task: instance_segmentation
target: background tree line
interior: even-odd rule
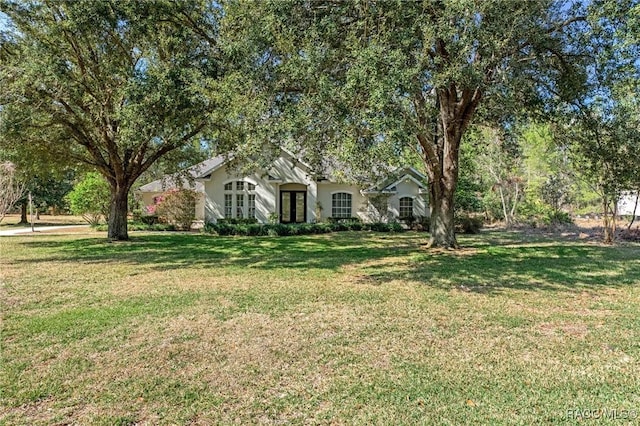
[[[431,245],[456,248],[454,221],[455,211],[481,211],[511,224],[523,217],[539,216],[562,221],[564,207],[588,202],[588,194],[597,194],[606,221],[621,190],[636,188],[638,172],[637,111],[638,4],[628,0],[600,0],[591,2],[435,1],[219,1],[32,1],[0,0],[3,23],[0,39],[0,145],[3,157],[35,176],[50,167],[99,172],[110,186],[109,239],[126,239],[130,191],[143,176],[181,169],[215,153],[233,153],[236,161],[248,167],[266,163],[281,145],[323,170],[327,165],[349,164],[348,171],[334,177],[346,180],[372,180],[395,165],[413,162],[430,178]]]

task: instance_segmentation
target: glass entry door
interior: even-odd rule
[[[306,197],[306,191],[280,191],[280,213],[281,223],[302,223],[306,222],[306,207],[307,202]]]

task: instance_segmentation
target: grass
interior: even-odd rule
[[[80,235],[44,235],[0,238],[2,321],[0,396],[0,424],[367,424],[574,424],[575,410],[615,410],[617,416],[640,414],[640,244],[608,247],[585,242],[493,232],[459,238],[465,249],[457,252],[424,250],[424,235],[413,233],[394,235],[352,232],[300,237],[218,237],[194,234],[135,234],[129,243],[110,243],[92,233]]]
[[[43,226],[70,225],[84,225],[88,223],[80,216],[66,215],[49,215],[41,214],[39,219],[37,219],[34,213],[34,226],[38,227]],[[0,224],[0,230],[5,230],[10,229],[27,227],[31,226],[30,223],[24,224],[19,223],[20,221],[20,214],[11,214],[6,216],[5,216]],[[30,221],[30,216],[27,214],[27,220]]]

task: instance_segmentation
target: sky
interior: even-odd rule
[[[8,23],[8,19],[7,15],[1,12],[0,13],[0,31],[4,31],[6,28]]]

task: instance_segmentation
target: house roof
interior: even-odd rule
[[[137,190],[140,192],[162,192],[176,187],[179,180],[182,184],[182,187],[188,189],[194,189],[198,192],[204,192],[204,186],[202,182],[196,181],[192,183],[190,179],[180,174],[174,174],[172,175],[165,175],[163,178],[153,181],[142,186]],[[187,169],[188,175],[193,179],[197,179],[211,172],[222,165],[226,161],[226,157],[222,156],[217,156],[197,164]]]
[[[232,157],[222,155],[209,160],[209,162],[206,166],[202,168],[199,174],[194,176],[195,179],[200,180],[209,178],[211,174],[228,162]],[[312,168],[306,163],[299,159],[292,153],[284,148],[280,148],[280,156],[288,159],[296,167],[298,167],[308,173],[312,173]],[[279,179],[277,171],[272,166],[266,169],[273,181]]]
[[[398,168],[388,177],[379,182],[375,185],[361,192],[366,194],[385,193],[389,193],[391,194],[396,192],[396,186],[406,180],[412,181],[422,190],[426,191],[428,188],[428,178],[413,167],[406,167],[404,168]]]
[[[219,155],[219,156],[209,159],[192,167],[194,169],[194,173],[192,176],[196,179],[203,179],[208,177],[216,170],[223,166],[230,157],[223,155]]]
[[[181,181],[183,188],[193,189],[194,185],[197,192],[204,192],[203,180],[208,179],[211,174],[226,164],[231,157],[227,155],[219,155],[219,156],[206,160],[189,168],[187,172],[191,179],[186,178],[184,174],[178,174],[168,175],[140,187],[138,192],[162,192],[177,187],[176,182]],[[428,190],[427,177],[411,166],[394,170],[389,176],[362,192],[363,194],[388,193],[395,193],[395,186],[405,180],[411,180],[423,190]],[[300,167],[308,173],[313,174],[313,167],[299,159],[289,151],[281,148],[281,155],[290,160],[295,166]],[[329,180],[334,177],[338,169],[337,165],[325,163],[320,166],[326,173],[315,174],[317,178]],[[269,174],[270,180],[279,180],[277,173]]]

